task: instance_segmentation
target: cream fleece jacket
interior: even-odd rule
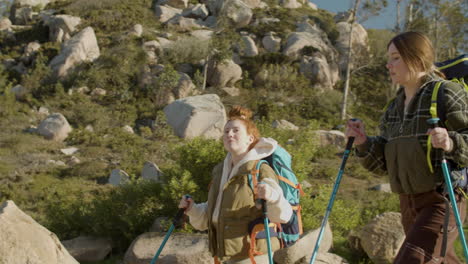
[[[274,139],[268,138],[261,138],[254,148],[251,149],[238,164],[232,167],[231,154],[228,152],[223,164],[223,172],[220,186],[222,191],[222,188],[227,181],[237,173],[240,166],[251,160],[260,160],[272,154],[278,145]],[[290,219],[293,212],[291,206],[288,201],[284,198],[282,190],[278,183],[271,179],[263,179],[263,181],[271,191],[269,197],[266,197],[269,218],[271,222],[282,223],[287,223]],[[195,229],[202,230],[208,229],[208,205],[206,201],[205,203],[194,204],[190,210],[186,213],[189,217],[190,223]],[[212,217],[213,222],[217,223],[219,215],[221,201],[223,193],[219,192],[216,202],[216,205]]]

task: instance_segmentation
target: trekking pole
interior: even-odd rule
[[[450,174],[444,152],[442,149],[442,159],[441,164],[446,185],[450,200],[453,210],[458,230],[464,253],[465,259],[468,264],[468,249],[466,240],[464,234],[463,228],[459,214],[457,205],[454,192],[452,186]],[[427,120],[428,124],[430,124],[434,128],[438,127],[439,118],[432,118]],[[448,213],[450,212],[445,212]]]
[[[173,219],[172,223],[167,233],[166,234],[164,239],[157,252],[153,258],[150,264],[155,264],[157,259],[158,259],[168,239],[175,228],[180,228],[183,224],[183,215],[186,208],[180,208]],[[185,195],[186,200],[192,197],[189,195]]]
[[[274,264],[273,259],[271,245],[269,227],[269,223],[267,209],[266,201],[263,199],[261,199],[262,211],[263,211],[264,219],[264,223],[267,241],[268,254],[269,262],[270,264]]]
[[[353,143],[355,138],[353,137],[349,137],[347,143],[343,156],[341,165],[337,176],[331,196],[325,214],[324,218],[323,218],[320,230],[310,262],[310,264],[314,264],[316,257],[318,253],[319,246],[322,238],[324,229],[327,223],[329,215],[330,215],[335,198],[344,170],[345,165],[350,153],[351,149]]]

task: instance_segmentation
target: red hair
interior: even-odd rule
[[[253,122],[251,119],[253,115],[251,110],[248,109],[240,106],[235,106],[229,111],[228,116],[228,122],[230,121],[239,120],[244,124],[246,128],[247,134],[253,136],[254,140],[253,141],[249,147],[249,150],[253,148],[260,138],[260,133],[257,127]]]

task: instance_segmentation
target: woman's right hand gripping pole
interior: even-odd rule
[[[194,202],[191,196],[187,195],[184,195],[180,201],[178,208],[185,208],[185,212],[189,212],[192,207],[194,203]]]
[[[367,135],[366,137],[364,122],[363,124],[362,120],[356,118],[352,118],[347,121],[345,134],[346,138],[353,137],[355,138],[354,143],[356,145],[360,145],[364,144],[367,140]]]

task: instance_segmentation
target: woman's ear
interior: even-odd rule
[[[253,135],[249,135],[249,145],[253,143],[255,139]]]

